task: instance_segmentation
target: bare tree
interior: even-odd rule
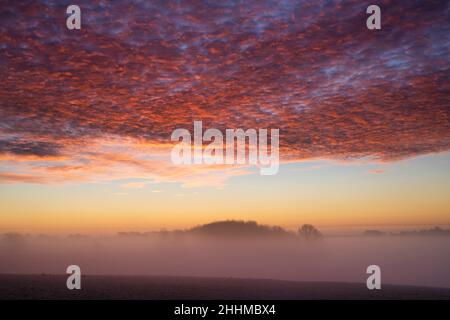
[[[320,231],[310,224],[303,224],[298,230],[298,234],[300,238],[307,240],[315,240],[320,239],[323,237]]]

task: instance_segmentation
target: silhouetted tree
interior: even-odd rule
[[[385,235],[385,233],[381,231],[377,230],[367,230],[365,231],[364,231],[363,235],[366,236],[381,236]]]
[[[322,237],[322,235],[319,230],[314,227],[313,225],[309,224],[305,224],[298,229],[298,236],[306,240],[314,240],[321,239]]]
[[[198,226],[191,229],[187,230],[188,233],[200,235],[229,236],[281,236],[285,237],[293,235],[282,228],[277,226],[270,226],[257,224],[255,221],[245,221],[227,220],[225,221],[218,221]]]

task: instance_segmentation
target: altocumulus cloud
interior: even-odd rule
[[[191,128],[194,120],[202,120],[206,128],[280,128],[280,154],[283,162],[314,158],[345,159],[367,157],[382,161],[390,161],[450,149],[449,64],[450,50],[450,4],[446,1],[378,1],[383,10],[382,29],[373,33],[365,28],[367,1],[231,1],[214,3],[209,1],[156,2],[148,1],[77,1],[82,10],[82,30],[73,33],[65,28],[65,6],[58,1],[47,0],[26,4],[3,0],[0,12],[0,75],[0,133],[0,158],[3,174],[13,180],[12,169],[26,175],[29,181],[84,180],[149,176],[156,180],[193,181],[194,176],[205,177],[209,169],[221,173],[207,183],[223,183],[227,176],[249,173],[241,168],[173,168],[167,155],[170,135],[175,128]],[[53,161],[40,162],[45,157],[55,157]]]

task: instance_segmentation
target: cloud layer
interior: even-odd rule
[[[111,175],[108,169],[116,167],[121,176],[135,177],[149,174],[154,178],[180,179],[202,170],[193,168],[173,168],[167,156],[172,131],[180,127],[191,129],[194,120],[202,120],[205,128],[280,128],[280,155],[285,162],[313,158],[371,158],[386,161],[450,150],[450,38],[449,1],[382,1],[382,30],[370,31],[365,27],[367,1],[178,1],[77,1],[82,11],[82,30],[70,31],[65,28],[65,9],[70,3],[48,0],[29,2],[3,1],[0,11],[0,134],[1,182],[94,179]],[[142,145],[152,146],[153,152],[146,157],[142,152]],[[107,149],[110,140],[127,142]]]

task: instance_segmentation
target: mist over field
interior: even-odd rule
[[[367,278],[366,267],[372,264],[381,266],[382,284],[395,284],[425,286],[450,287],[450,237],[387,236],[373,237],[356,236],[336,237],[325,237],[321,240],[309,241],[296,237],[270,236],[248,237],[243,236],[227,237],[196,234],[135,234],[131,233],[111,236],[24,236],[14,235],[4,236],[0,243],[0,273],[29,274],[64,274],[67,266],[74,264],[79,265],[83,274],[112,275],[157,275],[180,276],[262,278],[302,281],[365,282]]]

